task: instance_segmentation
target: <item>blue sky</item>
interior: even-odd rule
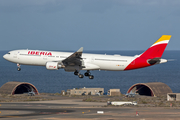
[[[171,40],[167,46],[167,50],[180,50],[180,4],[180,0],[0,0],[0,50],[29,49],[52,50],[64,50],[73,51],[77,50],[81,47],[84,47],[84,50],[145,50],[155,42],[161,35],[165,34],[172,35]]]

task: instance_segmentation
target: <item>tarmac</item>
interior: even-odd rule
[[[0,103],[0,119],[3,120],[25,120],[23,119],[32,120],[85,120],[157,120],[155,119],[162,120],[179,120],[180,118],[180,108],[178,107],[140,107],[136,106],[124,107],[111,106],[107,106],[107,103],[103,102],[85,102],[81,101],[84,99],[75,99],[67,98],[61,100],[39,101],[18,102],[4,103]]]

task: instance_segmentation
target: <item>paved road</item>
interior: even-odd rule
[[[160,108],[152,107],[148,108],[142,107],[105,107],[106,103],[90,102],[82,102],[82,99],[69,99],[65,100],[43,101],[32,102],[10,103],[0,103],[0,119],[5,120],[11,119],[16,120],[22,120],[26,119],[31,120],[48,120],[52,119],[57,120],[61,118],[61,120],[93,120],[91,119],[98,120],[120,120],[118,119],[125,120],[152,120],[156,119],[161,120],[168,120],[172,119],[175,120],[179,120],[180,116],[180,109],[178,108]],[[140,114],[138,115],[140,116],[136,116],[136,113]]]

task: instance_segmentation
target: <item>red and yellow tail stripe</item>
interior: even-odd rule
[[[125,69],[126,70],[128,70],[140,68],[150,66],[150,63],[149,65],[148,60],[156,58],[161,58],[162,55],[171,37],[171,35],[162,35],[154,44],[143,53],[138,57],[133,60]]]
[[[150,47],[160,44],[168,44],[169,41],[171,37],[171,35],[162,35],[161,38],[160,38]]]
[[[171,37],[171,35],[162,35],[153,45],[142,54],[141,55],[140,57],[149,58],[149,59],[158,58],[156,57],[161,58],[162,55]]]

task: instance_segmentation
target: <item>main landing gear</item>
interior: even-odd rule
[[[78,75],[79,78],[83,78],[84,76],[85,75],[81,74],[76,70],[74,73],[74,75]]]
[[[20,71],[21,71],[20,64],[17,63],[17,68],[18,66],[17,70]]]
[[[90,78],[88,79],[93,79],[94,78],[93,74],[92,76],[89,70],[83,74],[88,77]]]
[[[90,78],[88,79],[93,79],[94,78],[93,74],[92,76],[89,70],[88,71],[84,73],[84,75],[82,74],[81,74],[76,70],[74,73],[74,75],[78,75],[79,78],[83,78],[84,76],[85,75],[86,76]]]

